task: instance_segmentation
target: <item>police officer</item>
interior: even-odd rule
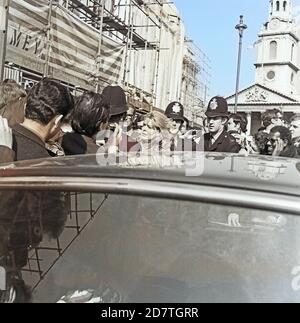
[[[241,149],[240,145],[236,142],[235,138],[227,133],[225,127],[228,121],[229,115],[228,110],[228,106],[227,102],[223,97],[217,96],[210,100],[206,114],[207,118],[208,130],[209,131],[204,137],[204,150],[211,152],[219,152],[238,153]]]
[[[191,139],[184,136],[183,131],[184,133],[183,127],[185,123],[187,128],[189,127],[189,123],[188,119],[184,115],[184,109],[183,105],[179,102],[176,101],[169,104],[164,114],[172,121],[172,126],[170,132],[172,136],[171,141],[171,151],[182,152],[203,151],[203,141],[202,145],[195,142],[192,137]]]
[[[183,105],[179,102],[176,101],[169,104],[165,112],[165,114],[168,118],[172,120],[173,126],[173,128],[171,130],[172,135],[179,135],[179,134],[184,123],[185,123],[186,121],[188,126],[188,121],[184,116],[184,109]]]

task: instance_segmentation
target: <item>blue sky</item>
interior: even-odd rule
[[[244,34],[243,51],[243,59],[241,71],[241,76],[240,89],[250,85],[254,82],[255,74],[254,61],[255,63],[255,52],[252,46],[257,39],[257,35],[259,32],[263,23],[267,21],[268,16],[269,0],[173,0],[179,10],[186,26],[188,36],[195,41],[198,46],[207,54],[211,61],[211,75],[210,96],[219,95],[227,96],[234,93],[235,89],[236,72],[238,45],[238,33],[234,28],[239,21],[239,16],[244,14],[244,20],[248,27]],[[300,5],[300,0],[293,0],[294,5]]]

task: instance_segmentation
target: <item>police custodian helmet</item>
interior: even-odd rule
[[[165,114],[168,118],[175,120],[179,120],[183,122],[185,121],[189,121],[184,117],[184,109],[183,105],[179,102],[175,101],[175,102],[170,103],[167,107]]]
[[[207,112],[206,110],[206,115],[208,118],[221,117],[229,117],[228,106],[226,99],[220,96],[216,96],[211,99],[208,105]]]

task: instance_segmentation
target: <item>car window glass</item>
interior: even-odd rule
[[[9,300],[9,288],[18,286],[18,302],[26,301],[30,296],[34,302],[97,302],[101,303],[138,302],[214,302],[299,301],[300,279],[299,229],[300,220],[297,216],[228,206],[205,203],[132,196],[108,195],[96,193],[32,192],[3,192],[1,194],[1,243],[0,284],[2,299]],[[16,198],[20,203],[13,203]]]

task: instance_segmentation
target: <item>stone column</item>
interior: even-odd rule
[[[248,126],[247,127],[247,135],[251,135],[252,118],[252,113],[250,112],[248,112],[247,115]]]

